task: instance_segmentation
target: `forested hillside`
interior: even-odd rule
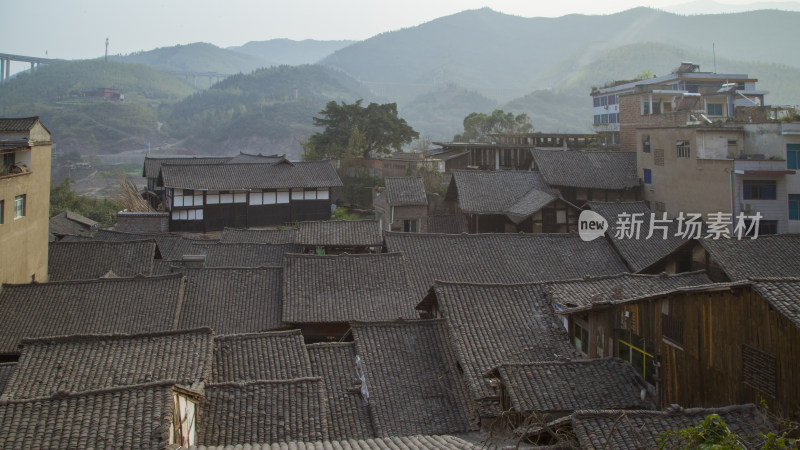
[[[145,66],[98,60],[87,60],[59,63],[40,67],[36,72],[20,74],[0,87],[0,117],[21,117],[38,115],[51,131],[58,149],[64,151],[78,151],[84,154],[93,154],[143,148],[147,140],[158,142],[167,138],[159,129],[158,110],[164,104],[177,101],[191,94],[194,90],[185,83],[170,75]],[[82,92],[95,90],[99,88],[119,89],[125,97],[125,102],[74,97]]]
[[[302,66],[284,66],[258,70],[250,74],[233,76],[172,106],[165,115],[171,135],[185,140],[184,145],[202,152],[219,154],[236,153],[240,151],[286,153],[296,157],[301,150],[299,142],[314,131],[312,118],[331,100],[351,102],[361,98],[367,101],[375,99],[366,87],[345,75],[320,66],[306,65]]]

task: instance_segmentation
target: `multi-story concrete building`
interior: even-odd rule
[[[602,136],[601,141],[607,147],[618,147],[624,151],[635,151],[637,144],[635,138],[637,127],[660,125],[681,125],[691,121],[699,121],[709,124],[715,121],[732,117],[737,107],[764,106],[764,95],[769,92],[756,90],[756,79],[744,74],[720,74],[700,71],[699,65],[683,62],[679,68],[668,75],[638,80],[616,82],[606,87],[592,90],[594,125],[595,131]]]
[[[0,283],[25,283],[33,281],[47,281],[50,172],[51,164],[51,133],[40,121],[38,117],[16,119],[0,119],[0,152],[2,159],[0,170],[0,254],[2,258],[0,265]]]
[[[800,174],[795,173],[800,167],[800,123],[777,122],[750,124],[729,124],[640,127],[636,129],[637,165],[644,184],[644,197],[654,212],[667,212],[669,217],[674,218],[680,214],[699,213],[708,221],[708,214],[720,212],[732,214],[733,219],[742,213],[746,216],[760,214],[759,235],[800,231]]]

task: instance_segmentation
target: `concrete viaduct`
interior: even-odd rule
[[[31,71],[33,71],[41,64],[48,64],[61,61],[64,61],[60,59],[52,59],[17,55],[0,53],[0,83],[4,83],[10,79],[10,65],[11,61],[22,62],[29,62]]]

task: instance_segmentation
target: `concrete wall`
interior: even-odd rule
[[[789,170],[797,170],[787,165],[787,149],[790,144],[800,145],[800,122],[774,122],[759,124],[744,124],[745,136],[745,153],[750,154],[761,154],[767,159],[774,158],[783,162],[782,168]],[[800,169],[794,174],[786,174],[783,180],[787,203],[789,195],[800,195]],[[800,233],[800,220],[790,220],[787,211],[785,225],[779,224],[779,232]],[[781,195],[781,184],[778,188]]]
[[[0,227],[0,254],[2,258],[0,265],[0,283],[28,283],[34,279],[40,282],[47,281],[50,176],[51,160],[51,146],[49,134],[44,128],[37,124],[30,136],[36,136],[37,143],[30,149],[30,158],[29,173],[8,176],[0,178],[0,198],[3,202],[3,223]],[[16,196],[26,194],[25,217],[14,219],[14,201]]]
[[[656,212],[666,211],[669,218],[675,218],[680,213],[700,213],[704,215],[715,212],[731,213],[731,177],[730,172],[733,168],[733,159],[703,159],[698,157],[703,145],[703,138],[696,128],[686,127],[675,128],[646,128],[637,130],[636,136],[637,148],[637,165],[640,177],[644,178],[644,169],[650,169],[652,173],[652,184],[644,184],[643,191],[644,200],[648,201],[652,210]],[[676,144],[677,140],[688,140],[691,145],[689,158],[678,157]],[[716,137],[723,136],[726,141],[728,137],[741,140],[741,131],[718,132]],[[644,153],[642,147],[642,138],[645,134],[650,136],[651,153]],[[705,140],[710,140],[706,135]]]

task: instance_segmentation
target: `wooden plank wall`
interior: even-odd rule
[[[675,403],[688,407],[705,407],[747,403],[759,404],[763,398],[771,412],[796,420],[800,419],[800,329],[778,312],[749,286],[732,290],[677,294],[652,301],[618,307],[620,313],[624,310],[632,311],[632,319],[618,325],[644,337],[656,346],[661,365],[661,381],[660,386],[662,407]],[[747,345],[776,358],[775,381],[777,394],[774,398],[743,382],[742,351],[743,345]],[[663,338],[661,326],[661,312],[683,321],[683,342],[677,344]]]

